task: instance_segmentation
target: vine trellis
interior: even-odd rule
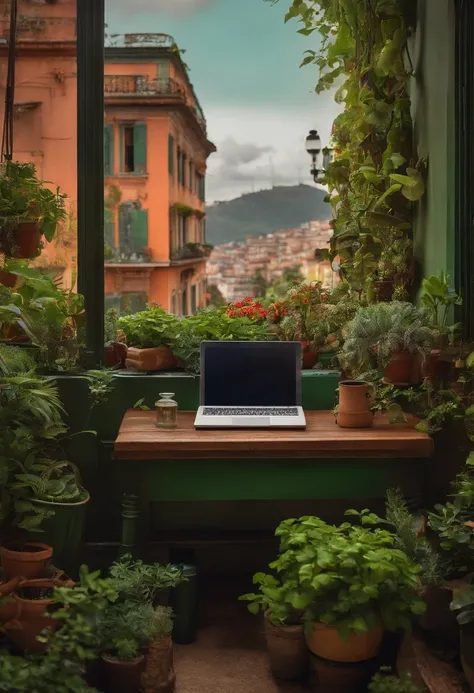
[[[299,33],[308,36],[317,31],[322,37],[321,51],[307,50],[302,65],[318,65],[320,72],[316,92],[336,88],[335,101],[343,106],[343,111],[335,120],[332,134],[335,157],[323,180],[329,191],[328,198],[333,210],[333,232],[330,254],[332,260],[338,259],[341,277],[370,300],[377,298],[378,290],[390,298],[406,299],[413,288],[413,225],[416,205],[425,192],[426,162],[418,159],[414,145],[409,84],[413,71],[408,42],[415,19],[416,4],[411,0],[329,0],[309,1],[293,0],[285,20],[296,19],[302,24]]]

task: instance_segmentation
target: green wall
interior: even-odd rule
[[[419,156],[428,158],[428,174],[427,193],[422,202],[415,229],[415,252],[424,276],[444,270],[454,277],[454,211],[455,189],[455,37],[454,0],[418,0],[418,26],[410,48],[415,72],[411,93],[416,142]]]

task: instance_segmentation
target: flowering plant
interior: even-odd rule
[[[229,304],[226,310],[226,315],[232,318],[245,317],[253,321],[264,321],[267,317],[267,312],[261,303],[251,298],[246,298],[241,301]]]

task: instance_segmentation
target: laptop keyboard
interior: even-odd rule
[[[204,416],[299,416],[298,407],[246,407],[242,408],[230,407],[204,407],[203,412]]]

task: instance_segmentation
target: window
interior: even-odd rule
[[[193,191],[194,179],[194,166],[192,161],[189,161],[189,168],[188,185],[190,190]]]
[[[182,315],[184,316],[188,315],[188,296],[187,287],[183,289],[182,294]]]
[[[104,127],[104,172],[105,176],[113,175],[113,164],[114,142],[114,126],[111,124],[106,124]]]
[[[185,154],[182,154],[182,178],[181,183],[184,188],[186,184],[186,176],[187,158]]]
[[[143,123],[137,123],[130,125],[125,125],[122,127],[121,136],[122,150],[121,155],[122,173],[146,174],[147,125]]]
[[[148,246],[148,210],[141,209],[137,209],[133,202],[126,202],[120,205],[119,212],[119,248],[121,254],[126,256],[136,253],[143,253],[144,249]]]
[[[180,248],[184,246],[188,241],[188,217],[182,215],[178,215],[178,247]]]
[[[192,314],[196,313],[197,307],[197,287],[194,283],[191,287],[191,312]]]
[[[148,295],[144,292],[123,292],[120,297],[120,313],[135,313],[146,309],[146,307],[148,300]]]
[[[174,137],[170,134],[168,138],[168,169],[170,175],[174,175],[174,164],[175,148]]]
[[[199,199],[204,202],[205,200],[205,179],[203,175],[201,174],[197,174],[198,194]]]

